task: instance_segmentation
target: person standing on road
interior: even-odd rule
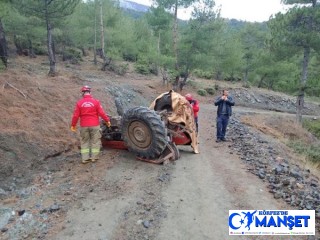
[[[105,113],[99,101],[91,96],[91,88],[88,86],[82,86],[81,90],[83,98],[79,100],[76,104],[73,115],[71,125],[71,131],[75,132],[77,123],[80,117],[80,123],[81,151],[80,149],[83,164],[97,161],[99,158],[100,149],[101,145],[101,139],[99,115],[105,122],[107,127],[111,127],[110,119]]]
[[[196,126],[196,131],[198,134],[198,114],[200,107],[199,109],[199,104],[197,100],[194,99],[190,93],[189,93],[185,95],[185,98],[188,100],[192,107],[193,108],[194,118]]]
[[[216,142],[225,141],[226,141],[225,135],[226,135],[227,126],[229,121],[229,117],[231,116],[232,112],[232,108],[235,104],[235,103],[232,97],[228,95],[228,91],[227,90],[223,90],[222,92],[222,96],[218,97],[215,102],[215,106],[218,106],[217,111],[217,126],[216,124],[217,129],[217,133],[216,138],[217,136]]]

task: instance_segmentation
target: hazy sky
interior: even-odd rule
[[[221,6],[221,16],[225,18],[234,18],[240,20],[252,21],[252,22],[256,21],[258,22],[267,21],[271,15],[281,11],[282,13],[286,9],[284,5],[281,5],[280,0],[215,0],[216,7]],[[183,19],[187,19],[190,15],[190,11],[181,9],[179,12],[179,18]],[[151,6],[152,1],[148,0],[129,0],[136,2]]]
[[[280,0],[216,0],[216,6],[221,5],[221,13],[222,17],[229,18],[233,18],[241,20],[251,21],[255,21],[260,22],[269,20],[270,15],[280,12],[285,12],[286,7],[280,3]]]

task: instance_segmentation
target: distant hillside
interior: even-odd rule
[[[136,19],[139,18],[149,11],[150,7],[142,4],[137,3],[132,1],[126,0],[119,0],[119,7],[128,15]],[[243,28],[248,22],[234,19],[225,19],[225,20],[231,28],[232,29],[236,31],[237,31]],[[183,23],[181,24],[188,22],[185,20],[180,20],[180,24]],[[264,27],[266,26],[266,22],[262,22],[264,23],[260,24]]]
[[[130,1],[126,0],[119,0],[119,2],[120,8],[128,10],[133,10],[139,12],[144,12],[142,13],[148,12],[148,11],[150,7],[145,5]]]

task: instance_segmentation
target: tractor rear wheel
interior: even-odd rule
[[[166,128],[164,123],[156,112],[145,107],[136,107],[126,111],[122,118],[122,132],[123,138],[129,151],[136,153],[137,156],[144,158],[151,159],[155,159],[159,157],[165,148],[168,142],[167,133]]]

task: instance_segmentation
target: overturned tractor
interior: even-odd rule
[[[194,153],[199,153],[197,136],[192,108],[188,101],[182,96],[174,91],[170,91],[161,95],[154,100],[149,108],[145,107],[135,107],[128,110],[121,116],[110,117],[112,126],[108,128],[102,123],[102,145],[105,147],[123,149],[127,149],[131,152],[135,153],[136,157],[140,160],[155,163],[162,163],[166,161],[173,161],[179,159],[180,155],[177,145],[191,145]]]

